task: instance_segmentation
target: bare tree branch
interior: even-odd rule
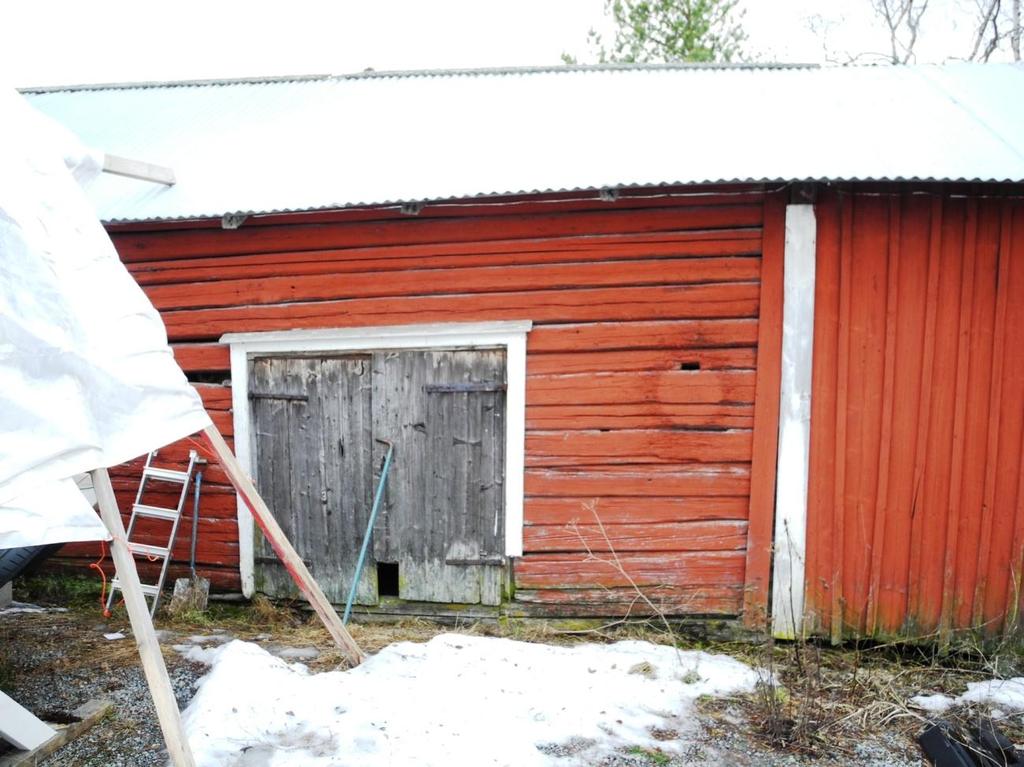
[[[979,6],[979,22],[970,55],[967,60],[979,60],[979,50],[981,53],[980,60],[986,61],[998,45],[1000,39],[997,21],[1000,8],[1001,0],[985,0],[984,4]],[[987,39],[988,31],[991,26],[992,31],[991,38]],[[986,43],[983,50],[982,42]]]
[[[872,7],[885,23],[889,32],[890,48],[889,60],[894,64],[906,64],[914,57],[913,49],[917,41],[921,20],[928,6],[929,0],[871,0]],[[900,38],[906,36],[905,42]]]
[[[1011,49],[1014,61],[1021,62],[1021,47],[1022,27],[1021,0],[1013,0],[1011,14],[1011,29],[1009,34]]]

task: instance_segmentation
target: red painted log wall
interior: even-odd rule
[[[807,563],[807,604],[814,630],[837,639],[849,635],[949,636],[955,630],[975,627],[991,633],[1012,629],[1019,613],[1024,552],[1024,353],[1024,204],[1019,197],[831,193],[817,204],[818,239]]]
[[[636,601],[631,579],[672,612],[738,614],[745,586],[763,240],[766,194],[750,188],[713,191],[696,196],[626,195],[616,203],[555,201],[459,208],[428,207],[416,218],[378,211],[379,221],[365,211],[253,218],[236,231],[222,231],[217,223],[158,229],[135,226],[112,231],[114,242],[129,269],[162,313],[177,358],[187,373],[205,380],[230,378],[227,349],[216,342],[226,332],[509,319],[533,319],[528,348],[525,556],[514,565],[518,600],[569,612],[621,610]],[[200,568],[222,587],[238,589],[235,511],[222,471],[207,470],[199,544]],[[204,397],[222,431],[231,434],[229,388],[205,384]],[[134,463],[115,473],[120,501],[127,509],[139,470]],[[189,526],[184,525],[175,559],[185,558]],[[767,561],[755,556],[754,566],[767,573]],[[179,444],[170,453],[183,458],[187,450]],[[769,229],[781,232],[781,216]]]

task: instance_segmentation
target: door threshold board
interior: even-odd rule
[[[497,620],[501,614],[501,605],[490,606],[477,604],[443,603],[411,601],[394,598],[383,598],[378,605],[353,605],[352,618],[356,621],[363,617],[371,620],[393,618],[398,619],[420,617],[443,622],[465,620]]]

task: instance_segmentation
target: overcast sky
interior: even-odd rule
[[[563,51],[588,61],[587,30],[608,28],[601,0],[246,0],[94,0],[15,0],[6,4],[0,36],[0,79],[17,86],[126,81],[190,79],[308,73],[349,73],[372,67],[378,70],[559,64]],[[869,0],[742,0],[748,55],[756,59],[795,62],[844,62],[854,55],[886,52],[887,35],[872,14]],[[931,0],[917,48],[917,61],[930,62],[967,56],[972,42],[972,18],[976,0]]]

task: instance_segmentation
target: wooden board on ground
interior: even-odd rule
[[[32,767],[42,763],[45,759],[70,742],[82,735],[100,721],[113,706],[112,701],[97,699],[86,702],[73,711],[70,718],[74,721],[66,723],[54,723],[50,725],[57,733],[32,751],[19,751],[0,757],[0,767]]]

